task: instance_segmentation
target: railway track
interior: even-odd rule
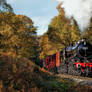
[[[67,74],[58,74],[55,76],[61,77],[59,78],[69,79],[69,80],[77,82],[79,85],[87,85],[92,87],[92,77],[87,77],[75,76]]]

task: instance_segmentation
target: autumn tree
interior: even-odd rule
[[[59,51],[60,51],[67,46],[71,45],[72,43],[76,44],[74,43],[81,38],[80,30],[79,29],[76,22],[73,18],[70,20],[65,17],[65,14],[63,9],[59,7],[58,6],[59,11],[59,15],[54,17],[48,27],[48,29],[46,33],[46,34],[43,35],[48,35],[47,36],[49,43],[47,42],[46,41],[44,45],[45,37],[43,36],[42,39],[44,39],[40,44],[43,44],[40,46],[46,45],[43,47],[45,47],[42,52],[42,54],[45,50],[45,53],[51,54],[47,52],[46,53],[45,48],[49,48],[48,47],[47,43],[48,44],[52,47],[50,48],[55,48],[53,49],[49,49],[50,51],[48,52],[52,51],[53,53],[53,54]]]
[[[72,22],[66,18],[64,17],[66,16],[62,16],[65,14],[60,13],[59,15],[54,18],[53,19],[49,26],[47,34],[48,34],[50,40],[51,40],[57,43],[61,43],[61,45],[65,47],[65,46],[70,45],[70,44],[76,42],[74,41],[81,39],[79,38],[80,36],[80,32],[76,23],[74,20]]]
[[[39,45],[40,49],[39,47],[40,54],[40,58],[44,58],[45,56],[50,55],[51,51],[50,53],[51,49],[53,49],[51,45],[51,43],[48,38],[48,36],[49,35],[45,34],[44,35],[40,37]],[[48,55],[48,53],[49,53],[49,54]]]
[[[16,53],[17,54],[28,57],[34,57],[36,52],[36,29],[33,25],[33,24],[32,20],[25,16],[21,15],[16,15],[12,13],[0,13],[0,22],[1,20],[0,25],[0,48],[1,50],[0,51],[12,51]]]
[[[25,54],[24,55],[28,53],[29,51],[29,54],[30,52],[29,57],[32,56],[33,57],[37,56],[37,51],[36,53],[37,49],[38,46],[37,45],[37,40],[36,29],[33,24],[33,21],[29,18],[25,16],[21,15],[16,16],[21,19],[20,20],[23,22],[24,26],[25,24],[24,28],[20,28],[19,32],[21,32],[21,39],[22,39],[24,43],[23,44],[23,48],[21,50],[22,54],[23,53]],[[24,29],[24,30],[23,31],[23,29]],[[26,52],[24,52],[24,51],[25,51]]]

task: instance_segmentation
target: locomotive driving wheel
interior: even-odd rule
[[[79,76],[83,75],[82,74],[81,67],[80,68],[76,68],[76,65],[73,65],[74,69],[73,68],[74,74],[74,75]]]
[[[86,67],[84,71],[85,76],[87,76],[87,78],[90,74],[90,72],[88,71],[90,71],[89,67]]]

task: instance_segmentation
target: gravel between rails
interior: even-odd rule
[[[56,76],[60,77],[61,78],[69,79],[74,81],[78,83],[80,85],[87,85],[91,87],[92,87],[92,77],[86,77],[76,76],[65,74],[57,74]]]

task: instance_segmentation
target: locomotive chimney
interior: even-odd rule
[[[86,41],[86,38],[82,38],[82,42]]]

